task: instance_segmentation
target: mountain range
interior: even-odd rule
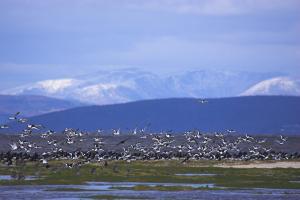
[[[233,129],[240,133],[285,134],[300,134],[300,97],[280,96],[249,96],[247,97],[240,97],[224,98],[208,99],[206,103],[194,98],[178,98],[166,99],[146,100],[134,102],[110,105],[94,106],[87,106],[49,113],[30,118],[30,123],[35,123],[43,125],[50,129],[61,131],[67,128],[78,128],[82,130],[93,131],[99,129],[103,129],[109,132],[113,129],[120,128],[122,132],[127,132],[136,128],[141,129],[147,127],[148,131],[167,131],[171,130],[175,132],[197,129],[211,132],[216,131],[220,131],[224,132],[228,129]],[[17,124],[11,124],[12,129],[10,131],[20,130],[24,128]]]
[[[28,117],[47,113],[51,112],[58,111],[86,105],[79,102],[73,101],[69,101],[58,99],[43,96],[31,95],[0,95],[0,123],[5,123],[9,117],[18,112],[21,112],[21,117]]]
[[[174,97],[211,98],[228,97],[244,95],[300,95],[300,84],[299,80],[285,75],[281,73],[260,73],[250,72],[228,71],[201,70],[184,72],[167,75],[160,75],[150,72],[133,68],[123,69],[106,71],[102,70],[94,73],[60,79],[45,80],[0,91],[1,94],[18,95],[40,95],[72,101],[79,101],[88,104],[100,105],[120,103],[149,99],[170,98]]]

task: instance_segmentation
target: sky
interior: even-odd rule
[[[231,70],[264,72],[282,72],[290,74],[300,73],[300,0],[116,0],[112,1],[108,0],[0,0],[0,90],[39,80],[68,77],[94,71],[133,67],[158,73],[171,73],[176,71],[199,70]]]

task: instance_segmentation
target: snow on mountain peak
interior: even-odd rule
[[[283,91],[289,90],[300,93],[296,89],[295,83],[287,78],[280,77],[282,74],[245,72],[232,71],[219,71],[209,70],[187,71],[176,74],[172,74],[165,76],[146,71],[134,69],[124,69],[120,70],[114,70],[106,71],[102,70],[94,73],[86,74],[72,78],[46,80],[10,89],[5,91],[1,91],[2,94],[27,95],[25,94],[37,95],[41,95],[70,100],[75,100],[91,104],[110,104],[147,99],[178,97],[184,97],[207,98],[237,96],[248,88],[251,88],[243,94],[247,95],[254,91],[269,91],[269,89],[275,82],[286,89]],[[264,86],[252,86],[264,80],[268,82],[262,82]]]
[[[251,87],[242,93],[241,94],[242,96],[255,95],[300,95],[300,81],[289,77],[276,77],[274,78],[268,79],[260,82]]]
[[[91,85],[86,86],[81,88],[76,91],[77,95],[77,99],[78,97],[80,101],[86,102],[88,98],[90,103],[97,104],[105,104],[118,103],[130,101],[131,100],[127,98],[123,95],[122,95],[117,91],[121,88],[134,88],[130,86],[132,85],[130,84],[125,82],[122,82],[118,83],[102,83]]]
[[[78,81],[74,79],[58,79],[54,80],[49,80],[41,81],[37,82],[35,87],[38,87],[45,90],[47,93],[52,94],[59,92],[61,92],[65,89],[71,86],[74,86]]]

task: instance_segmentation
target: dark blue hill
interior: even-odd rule
[[[67,127],[78,128],[91,131],[101,128],[107,130],[114,128],[120,128],[124,131],[137,127],[142,128],[150,123],[149,131],[172,130],[176,132],[194,129],[199,129],[205,131],[224,131],[227,129],[233,129],[243,133],[300,133],[300,97],[276,96],[253,96],[251,97],[238,97],[230,98],[208,99],[208,103],[201,104],[198,99],[184,98],[149,100],[120,104],[100,106],[93,106],[81,107],[42,115],[30,118],[32,122],[42,124],[52,129],[58,130],[62,130]]]
[[[84,104],[77,102],[73,101],[69,101],[53,98],[43,96],[33,95],[0,95],[0,124],[3,123],[7,122],[8,117],[13,114],[17,112],[21,112],[22,117],[38,115],[47,113],[60,110],[64,110],[84,105]]]

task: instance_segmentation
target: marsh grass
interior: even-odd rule
[[[0,185],[42,185],[61,184],[66,185],[73,184],[84,184],[88,181],[113,182],[145,182],[168,183],[193,183],[214,184],[218,188],[228,187],[231,188],[271,188],[294,189],[300,189],[300,184],[296,182],[289,182],[299,180],[300,174],[300,169],[289,168],[261,169],[254,168],[248,169],[226,168],[212,167],[216,161],[211,162],[207,161],[195,161],[183,164],[179,161],[135,161],[130,163],[123,161],[109,161],[107,167],[100,163],[94,163],[86,164],[79,168],[75,168],[69,169],[64,167],[64,163],[69,161],[50,161],[50,168],[46,168],[40,164],[27,162],[23,167],[17,166],[8,167],[6,166],[0,166],[0,175],[10,175],[17,172],[21,172],[25,175],[39,175],[42,179],[32,180],[5,180],[0,181]],[[214,176],[177,176],[174,174],[183,174],[190,173],[217,174]]]

